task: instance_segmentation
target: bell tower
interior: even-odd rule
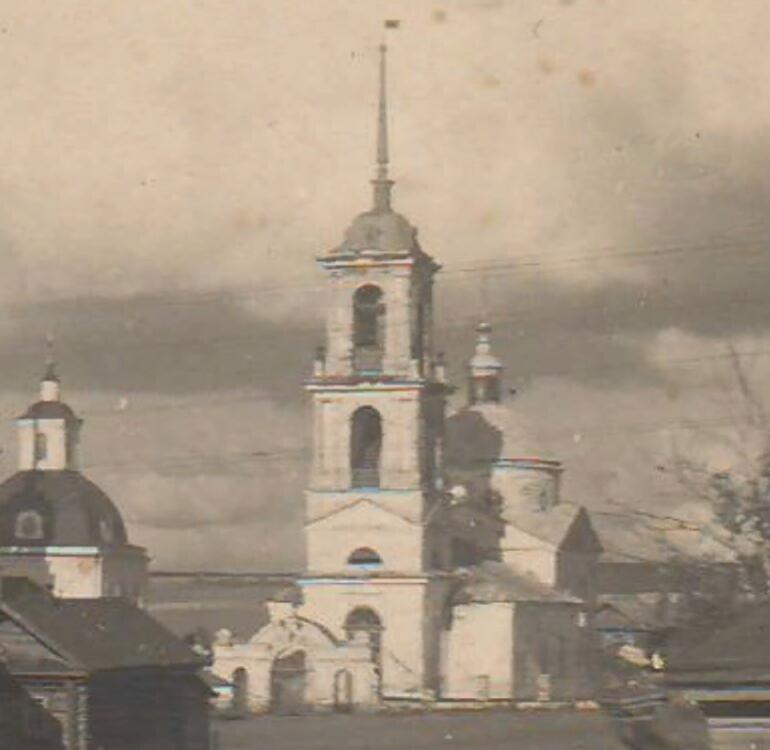
[[[383,569],[421,571],[436,563],[421,523],[436,494],[446,387],[433,351],[432,310],[433,277],[439,267],[419,246],[416,229],[391,207],[392,181],[388,175],[387,115],[385,84],[385,46],[381,48],[376,176],[373,180],[373,208],[355,217],[341,245],[317,260],[328,280],[326,345],[317,351],[312,379],[306,384],[314,403],[314,456],[307,498],[308,569],[329,572],[348,569],[347,554],[355,551],[354,540],[373,535],[375,527],[364,524],[346,541],[330,544],[325,534],[318,539],[314,527],[319,519],[359,500],[406,519],[415,526],[411,538],[390,549],[395,539],[368,539],[368,546],[381,548]]]
[[[312,377],[305,384],[313,403],[314,452],[306,498],[305,538],[308,575],[302,580],[305,615],[324,624],[343,640],[353,631],[350,621],[376,623],[376,659],[381,668],[383,694],[420,694],[437,673],[437,655],[424,638],[433,575],[449,561],[448,543],[442,530],[441,449],[447,387],[440,358],[434,352],[432,310],[434,277],[440,266],[420,248],[416,230],[405,217],[393,210],[387,134],[386,48],[381,45],[376,164],[371,208],[355,217],[339,246],[316,259],[327,280],[325,345],[317,350]]]

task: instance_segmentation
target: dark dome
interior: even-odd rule
[[[359,215],[355,218],[346,232],[343,243],[334,252],[343,253],[356,253],[364,251],[377,251],[389,253],[408,253],[418,251],[418,246],[416,236],[416,230],[403,215],[390,210],[384,211],[373,210]]]
[[[62,419],[73,422],[78,422],[80,421],[73,411],[68,405],[58,401],[39,401],[29,406],[25,413],[21,415],[20,419]]]
[[[49,471],[30,470],[17,472],[0,485],[0,546],[103,546],[128,544],[125,528],[119,512],[108,496],[93,483],[78,472],[69,470]]]

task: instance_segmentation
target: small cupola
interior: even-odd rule
[[[40,400],[43,402],[57,402],[60,398],[60,381],[56,372],[55,363],[51,360],[47,365],[44,375],[41,381],[40,394]]]
[[[40,399],[30,406],[17,420],[19,448],[19,470],[34,470],[55,471],[76,468],[76,450],[81,422],[69,406],[61,402],[61,394],[60,381],[53,361],[49,361],[40,384]]]
[[[491,353],[491,326],[485,322],[481,322],[477,327],[477,336],[474,354],[471,358],[468,365],[469,375],[468,381],[469,393],[469,401],[471,405],[482,403],[499,403],[502,395],[501,385],[502,373],[503,368],[499,360]]]

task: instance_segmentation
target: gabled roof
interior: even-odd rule
[[[623,594],[621,595],[603,595],[594,619],[595,625],[598,629],[614,629],[653,630],[662,625],[662,614],[664,609],[657,594]]]
[[[453,595],[453,603],[461,604],[469,603],[522,602],[546,602],[579,603],[583,601],[570,594],[552,588],[540,582],[533,577],[519,573],[514,567],[498,562],[488,561],[467,570],[464,581]]]
[[[146,613],[124,599],[116,598],[59,600],[26,578],[2,578],[0,582],[0,613],[31,635],[52,654],[54,663],[50,665],[41,662],[27,651],[14,652],[12,648],[7,651],[6,662],[12,673],[34,668],[37,672],[65,665],[69,670],[86,674],[106,670],[151,667],[175,667],[197,669],[206,661]]]
[[[506,523],[516,527],[530,535],[547,542],[557,547],[564,541],[570,528],[581,510],[579,507],[566,503],[561,503],[543,510],[503,511],[501,515]]]
[[[327,512],[306,520],[305,526],[309,526],[321,522],[341,513],[363,504],[369,505],[378,511],[398,519],[405,523],[415,525],[419,522],[395,511],[384,504],[376,502],[367,497],[358,497],[349,502],[334,507]]]

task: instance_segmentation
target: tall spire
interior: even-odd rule
[[[389,161],[387,123],[386,72],[386,62],[387,48],[385,44],[379,46],[380,54],[379,106],[378,111],[377,138],[377,170],[376,177],[372,182],[374,189],[374,211],[379,212],[386,212],[390,210],[390,195],[393,182],[388,176],[388,165]]]

